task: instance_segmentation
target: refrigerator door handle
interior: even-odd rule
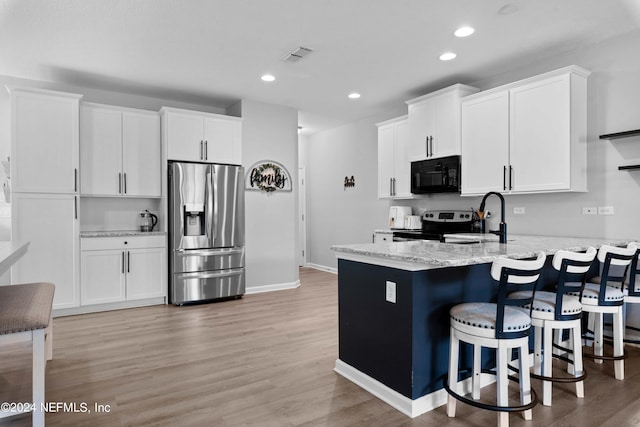
[[[217,233],[218,228],[219,204],[217,200],[218,194],[218,178],[216,175],[215,165],[210,165],[210,187],[211,212],[211,241],[214,246],[216,245]]]
[[[187,249],[189,250],[181,249],[174,251],[181,255],[207,256],[224,255],[241,254],[245,251],[243,247],[236,247],[232,248],[222,248],[200,249]]]
[[[244,273],[244,268],[239,268],[235,269],[230,269],[213,271],[199,272],[192,272],[186,273],[176,274],[177,277],[182,278],[219,278],[235,276],[239,275]]]

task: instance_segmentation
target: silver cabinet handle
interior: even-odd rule
[[[433,153],[433,136],[431,136],[429,137],[430,151],[430,155],[432,158],[434,154]]]
[[[202,139],[200,142],[200,160],[204,160],[203,153],[204,153],[203,148],[204,150],[204,142]]]
[[[390,182],[389,193],[390,196],[393,196],[393,178],[390,178]]]
[[[78,190],[78,169],[76,168],[74,168],[74,192],[77,192]]]
[[[509,169],[509,190],[512,190],[513,188],[513,168],[510,164]]]
[[[429,157],[429,136],[426,136],[425,139],[425,143],[426,157]]]
[[[77,220],[78,218],[78,200],[77,196],[74,196],[74,219]]]
[[[124,182],[123,186],[124,190],[124,194],[128,193],[127,192],[127,175],[125,172],[123,175],[123,182]]]
[[[506,190],[506,175],[507,165],[503,166],[503,190]]]
[[[127,273],[130,273],[130,251],[127,251]]]
[[[118,173],[118,187],[119,185],[118,193],[121,194],[122,192],[122,173]]]
[[[204,147],[204,160],[208,160],[208,141],[205,140]]]
[[[122,274],[126,273],[125,272],[125,253],[123,250],[122,255]]]

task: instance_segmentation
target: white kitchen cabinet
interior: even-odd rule
[[[96,196],[161,197],[161,153],[160,120],[159,113],[98,104],[83,103],[81,107],[80,123],[81,157],[81,195]]]
[[[463,193],[478,194],[484,194],[490,191],[496,191],[503,192],[506,187],[506,169],[509,163],[509,92],[505,90],[462,102],[462,131],[461,186]]]
[[[81,259],[81,305],[85,305],[118,302],[126,299],[125,260],[125,251],[103,250],[82,250]]]
[[[11,100],[11,168],[12,192],[17,193],[76,193],[78,185],[79,155],[79,103],[81,95],[29,88],[9,88]]]
[[[164,107],[161,111],[163,129],[162,133],[167,149],[168,160],[192,161],[241,165],[242,161],[241,139],[242,133],[242,119],[230,116]]]
[[[410,161],[423,160],[427,158],[435,158],[461,154],[460,141],[460,103],[462,97],[475,93],[479,90],[473,87],[460,84],[457,84],[432,93],[407,101],[408,107],[408,115],[409,133],[408,137],[409,157]]]
[[[77,216],[77,196],[66,194],[47,194],[13,193],[12,198],[12,240],[19,242],[29,242],[28,252],[12,267],[12,283],[49,282],[55,284],[55,294],[53,304],[53,309],[63,309],[76,307],[80,304],[79,291],[79,226]]]
[[[166,240],[164,235],[147,236],[101,237],[88,237],[82,238],[81,291],[81,302],[82,306],[97,304],[103,304],[152,298],[165,297],[167,290],[167,269]]]
[[[570,191],[586,191],[586,96],[588,71],[578,67],[572,66],[466,97],[462,102],[462,195],[481,195],[491,190],[506,193],[536,193]]]
[[[408,157],[407,144],[408,128],[407,115],[383,122],[377,124],[378,128],[378,198],[406,198],[411,197],[410,186],[410,162]]]

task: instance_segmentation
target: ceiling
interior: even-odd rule
[[[0,0],[0,75],[68,84],[225,108],[243,98],[297,108],[300,125],[312,132],[360,119],[397,106],[408,99],[457,82],[470,83],[532,62],[536,58],[558,54],[640,28],[640,0],[140,0]],[[298,63],[283,62],[282,57],[300,45],[314,51]],[[461,24],[475,27],[475,35],[459,39],[452,34]],[[446,63],[437,57],[449,49],[457,53],[457,58]],[[267,84],[259,77],[268,72],[277,79]],[[351,100],[346,97],[353,90],[362,94],[361,99]]]

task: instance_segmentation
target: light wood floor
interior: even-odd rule
[[[47,402],[86,403],[93,411],[95,403],[110,406],[109,413],[49,413],[46,417],[47,426],[139,426],[146,425],[193,426],[495,426],[495,414],[460,404],[456,419],[448,419],[443,406],[414,419],[409,418],[332,371],[337,357],[337,279],[335,275],[310,269],[300,269],[301,288],[247,296],[239,300],[185,307],[157,306],[67,317],[54,319],[54,359],[47,364],[46,397]],[[640,426],[640,350],[627,346],[626,380],[614,380],[612,364],[596,365],[587,360],[586,399],[575,399],[572,385],[555,385],[553,407],[535,406],[533,422],[526,422],[517,414],[511,414],[511,426]],[[24,347],[4,348],[0,354],[0,401],[28,401],[30,394],[30,362]],[[30,417],[19,417],[0,425],[30,425]],[[541,390],[540,383],[534,380],[534,389]]]

